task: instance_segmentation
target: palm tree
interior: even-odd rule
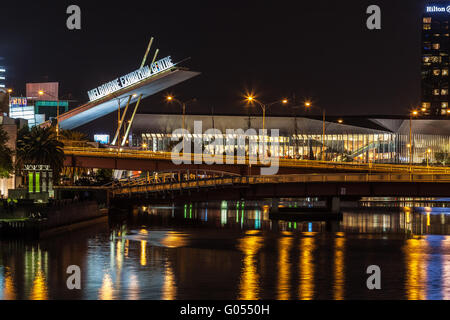
[[[20,130],[19,130],[17,142],[17,151],[16,168],[20,171],[23,167],[24,164],[45,164],[50,165],[53,171],[54,182],[56,183],[59,179],[60,173],[63,167],[64,159],[63,143],[57,140],[56,132],[54,127],[43,128],[36,126],[30,130],[26,127]]]
[[[65,146],[76,147],[86,147],[89,140],[85,134],[80,132],[69,130],[63,130],[61,133],[61,139],[63,142]]]
[[[6,132],[4,131],[2,127],[0,127],[0,178],[9,178],[10,174],[14,171],[13,164],[13,152],[7,145],[8,140],[8,136]]]

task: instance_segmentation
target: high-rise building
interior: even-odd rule
[[[6,68],[2,66],[0,66],[0,88],[6,88]]]
[[[436,1],[426,5],[423,16],[422,25],[422,62],[421,67],[422,89],[422,114],[432,116],[450,116],[449,101],[449,38],[450,2],[442,2]]]

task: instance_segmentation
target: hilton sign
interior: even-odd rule
[[[132,85],[148,78],[154,75],[169,69],[175,65],[172,61],[170,56],[168,56],[151,64],[150,66],[145,66],[124,76],[118,78],[100,86],[92,90],[88,91],[88,95],[91,102],[106,96],[119,90],[128,87]]]
[[[444,12],[450,13],[450,5],[446,7],[434,6],[427,6],[426,8],[426,12],[429,13],[440,13],[438,12],[446,13]]]

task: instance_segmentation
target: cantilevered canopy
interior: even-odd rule
[[[69,111],[59,116],[59,125],[61,129],[70,130],[97,119],[118,110],[119,103],[121,108],[125,107],[129,96],[132,96],[131,104],[136,102],[142,93],[142,99],[155,94],[166,89],[196,76],[200,74],[199,72],[189,71],[185,69],[175,67],[165,71],[161,72],[147,79],[142,80],[131,86],[121,89],[102,98],[88,103],[77,108]]]

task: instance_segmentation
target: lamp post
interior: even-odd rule
[[[246,97],[247,102],[251,104],[254,103],[258,104],[261,108],[263,112],[263,122],[262,126],[263,132],[265,129],[265,119],[266,109],[273,105],[280,103],[285,104],[289,103],[288,102],[287,98],[280,101],[279,100],[272,102],[268,104],[265,104],[255,98],[254,96],[250,95]]]
[[[43,96],[45,94],[56,99],[57,99],[57,108],[56,125],[56,129],[57,139],[59,139],[59,105],[60,101],[59,97],[53,95],[49,93],[42,91],[44,90],[39,90],[38,93],[39,96]]]
[[[413,150],[412,131],[412,117],[418,115],[418,111],[416,110],[414,110],[410,112],[409,135],[409,159],[410,171],[412,167]]]
[[[185,121],[186,107],[187,103],[192,102],[197,100],[195,98],[190,100],[187,102],[183,102],[170,95],[166,97],[166,100],[169,102],[174,102],[178,104],[182,107],[182,118],[183,144],[183,155],[185,151],[185,135],[184,131],[185,127]]]
[[[326,113],[325,109],[317,106],[313,106],[321,109],[322,113],[322,161],[325,161],[325,144],[324,146],[325,138],[325,113]],[[309,101],[305,101],[304,105],[306,109],[309,109],[313,107],[312,103]]]
[[[7,88],[8,98],[8,108],[7,113],[8,117],[10,115],[11,101],[11,94],[13,91],[10,87],[8,90]]]
[[[169,102],[174,102],[180,105],[182,109],[182,129],[185,129],[185,121],[186,107],[187,103],[191,102],[196,100],[197,99],[192,99],[187,102],[183,102],[170,95],[166,97],[166,100]]]

